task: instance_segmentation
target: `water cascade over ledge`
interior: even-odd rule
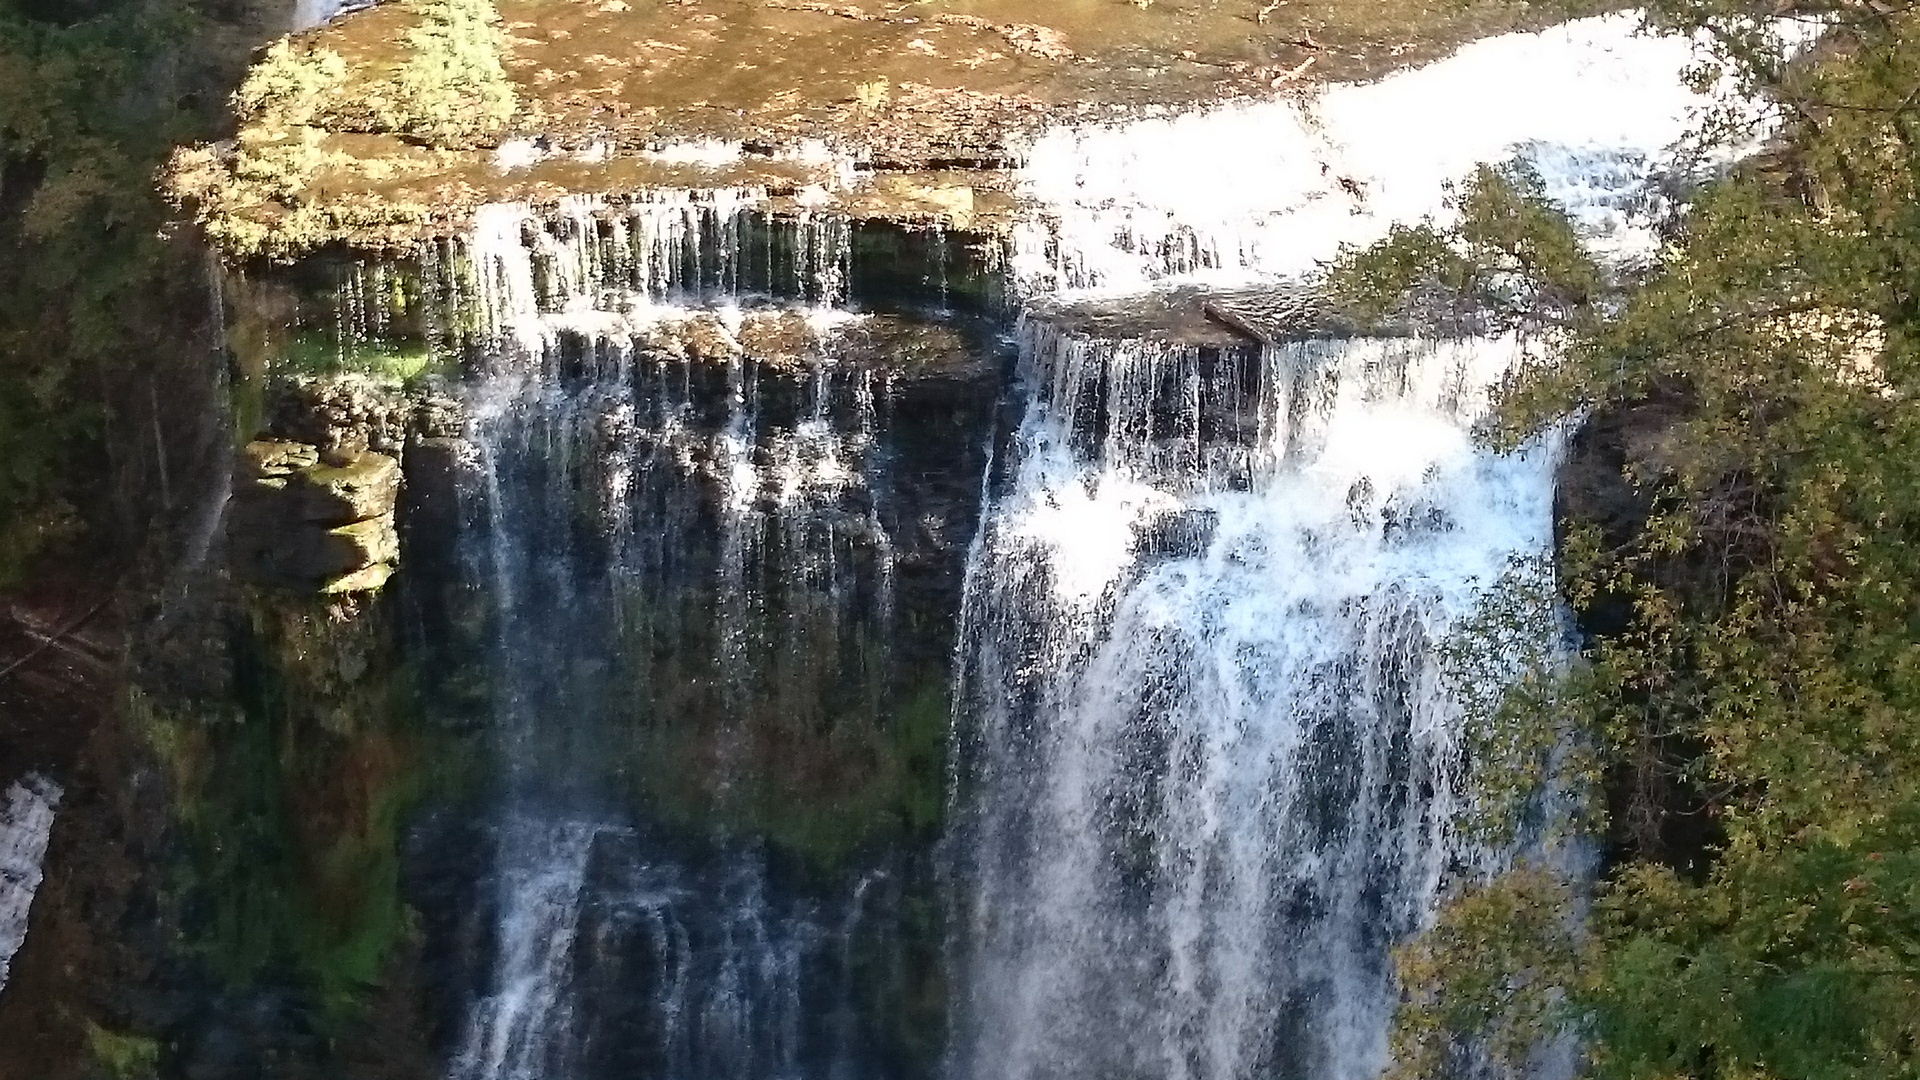
[[[889,745],[940,731],[903,732],[902,710],[915,709],[943,728],[949,635],[897,627],[896,596],[924,607],[946,577],[957,583],[985,451],[971,434],[991,415],[995,364],[977,362],[951,329],[843,309],[849,231],[842,217],[766,218],[751,192],[665,196],[622,205],[571,199],[554,215],[506,205],[482,210],[450,289],[470,281],[483,347],[471,395],[468,574],[490,596],[495,639],[494,731],[501,790],[486,904],[493,947],[448,1070],[458,1080],[544,1080],[605,1075],[696,1077],[874,1075],[906,1027],[897,920],[932,879],[926,858],[891,848],[886,822],[808,821],[805,809],[910,783]],[[947,526],[937,492],[901,480],[950,469],[964,476],[965,517]],[[795,866],[797,847],[839,867],[830,874]],[[937,758],[926,777],[940,791]]]
[[[1512,556],[1545,552],[1550,544],[1553,453],[1545,446],[1504,458],[1473,447],[1467,429],[1517,348],[1513,341],[1319,340],[1234,353],[1077,339],[1029,324],[1023,351],[1034,395],[971,572],[956,732],[961,769],[954,826],[962,858],[960,1076],[1371,1077],[1383,1064],[1393,992],[1386,953],[1430,913],[1444,875],[1481,857],[1451,829],[1463,781],[1456,708],[1439,676],[1435,645]]]
[[[1632,36],[1624,15],[1473,44],[1449,61],[1301,102],[1243,104],[1045,134],[1015,178],[1028,201],[1005,265],[1026,312],[960,345],[942,293],[908,317],[857,296],[863,238],[821,192],[776,217],[763,190],[676,191],[481,209],[467,242],[435,255],[468,355],[465,574],[489,605],[496,813],[476,920],[485,945],[447,1061],[452,1080],[809,1078],[1365,1080],[1386,1065],[1393,945],[1424,925],[1449,878],[1495,860],[1456,830],[1468,782],[1459,708],[1439,674],[1437,645],[1513,561],[1551,552],[1554,443],[1496,456],[1471,439],[1492,387],[1525,353],[1520,340],[1341,337],[1306,322],[1262,339],[1075,321],[1076,304],[1142,311],[1179,288],[1286,293],[1339,248],[1447,208],[1448,187],[1478,162],[1524,157],[1605,252],[1631,257],[1650,242],[1627,214],[1701,100],[1679,81],[1688,43]]]
[[[1705,98],[1680,80],[1693,43],[1639,35],[1628,13],[1477,42],[1447,60],[1363,86],[1331,86],[1312,96],[1056,130],[1040,140],[1019,176],[1036,209],[1015,234],[1013,271],[1028,295],[1052,294],[1020,332],[1025,414],[1002,464],[969,573],[955,708],[953,1078],[1362,1078],[1383,1069],[1394,1001],[1389,950],[1429,921],[1445,883],[1504,859],[1456,831],[1470,789],[1459,705],[1440,671],[1439,644],[1511,565],[1551,554],[1555,442],[1499,456],[1471,440],[1492,388],[1524,355],[1516,339],[1317,338],[1310,323],[1238,347],[1204,347],[1164,333],[1103,330],[1127,320],[1056,319],[1056,308],[1141,309],[1143,290],[1231,288],[1240,296],[1289,292],[1320,263],[1401,223],[1449,217],[1451,186],[1482,162],[1523,161],[1603,257],[1622,261],[1650,254],[1654,235],[1632,216]]]

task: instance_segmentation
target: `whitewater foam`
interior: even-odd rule
[[[1019,173],[1019,188],[1039,209],[1016,233],[1014,271],[1027,293],[1083,289],[1126,292],[1177,277],[1230,285],[1308,273],[1346,244],[1364,244],[1383,236],[1390,224],[1449,218],[1448,190],[1480,164],[1523,158],[1604,253],[1625,259],[1651,250],[1653,235],[1628,212],[1647,181],[1713,100],[1689,87],[1682,70],[1699,57],[1699,45],[1690,38],[1638,34],[1639,16],[1630,12],[1584,19],[1539,32],[1502,35],[1469,44],[1447,59],[1365,84],[1334,84],[1302,98],[1237,103],[1176,115],[1054,128],[1036,141]]]
[[[6,987],[12,958],[25,941],[31,904],[43,877],[43,863],[62,790],[56,783],[34,773],[8,786],[4,805],[0,805],[0,991]]]

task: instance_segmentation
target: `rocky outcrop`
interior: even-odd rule
[[[313,444],[276,440],[257,440],[243,448],[227,530],[235,567],[245,579],[259,583],[334,593],[374,590],[385,584],[400,556],[395,511],[401,485],[400,463],[393,457],[372,451],[335,451],[324,458]]]
[[[384,586],[401,559],[398,525],[406,462],[456,459],[464,415],[458,402],[425,389],[405,390],[390,381],[350,374],[325,377],[280,377],[266,390],[263,431],[241,449],[226,526],[232,565],[242,581],[279,588],[335,594],[368,592]],[[426,486],[444,493],[435,499],[436,510],[451,508],[444,475]]]

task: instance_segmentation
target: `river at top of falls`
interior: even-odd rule
[[[1435,660],[1438,644],[1512,561],[1550,553],[1554,441],[1495,456],[1470,438],[1492,387],[1524,352],[1521,341],[1352,338],[1210,347],[1073,334],[1030,314],[1018,327],[1020,417],[990,478],[960,606],[954,687],[948,843],[948,1080],[1365,1080],[1386,1063],[1393,944],[1425,925],[1446,882],[1499,861],[1454,829],[1468,786],[1458,707]],[[875,866],[806,896],[783,893],[761,848],[715,831],[712,857],[688,859],[630,811],[616,743],[709,715],[695,734],[720,809],[749,781],[746,714],[789,710],[791,686],[827,684],[876,702],[896,636],[894,537],[875,507],[885,476],[886,374],[844,361],[834,335],[863,318],[848,300],[851,234],[824,189],[776,224],[761,190],[708,190],[482,209],[448,286],[476,311],[487,355],[473,391],[471,569],[493,595],[501,804],[490,890],[492,956],[450,1060],[454,1080],[564,1080],[614,1074],[697,1080],[917,1076],[852,1033],[881,1031],[851,975],[876,888],[910,909],[891,868]],[[1446,214],[1447,189],[1480,162],[1526,157],[1601,250],[1620,257],[1646,249],[1627,210],[1703,101],[1680,81],[1691,43],[1634,35],[1627,15],[1482,41],[1437,64],[1314,96],[1054,130],[1037,139],[1017,177],[1031,209],[1013,239],[1010,269],[1023,299],[1201,283],[1282,283],[1396,223]],[[800,375],[757,366],[741,343],[762,318],[799,319],[813,340]],[[667,354],[645,342],[683,331],[721,339],[726,360]]]
[[[1124,293],[1177,277],[1227,284],[1309,272],[1345,244],[1365,244],[1383,236],[1390,225],[1448,216],[1448,185],[1466,177],[1477,164],[1525,159],[1602,253],[1622,257],[1644,254],[1654,238],[1628,216],[1643,186],[1712,101],[1684,84],[1680,71],[1700,56],[1692,39],[1638,34],[1638,16],[1629,12],[1579,20],[1543,31],[1502,35],[1466,45],[1447,59],[1364,84],[1334,84],[1297,98],[1241,103],[1114,124],[1057,127],[1035,142],[1020,173],[1021,191],[1042,209],[1016,235],[1015,274],[1028,291],[1092,289]]]

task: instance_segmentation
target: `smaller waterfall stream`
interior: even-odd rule
[[[851,965],[877,870],[853,876],[838,895],[795,897],[762,843],[730,836],[725,822],[754,822],[783,783],[857,781],[885,697],[895,577],[893,544],[879,510],[878,428],[890,403],[885,369],[851,358],[842,333],[868,340],[861,319],[832,306],[845,289],[846,223],[826,215],[770,223],[749,192],[665,193],[624,205],[575,198],[548,216],[510,205],[479,212],[469,248],[484,372],[473,393],[472,571],[494,599],[496,733],[504,789],[493,876],[494,965],[448,1070],[454,1080],[563,1080],[582,1075],[797,1078],[811,1068],[854,1076],[873,1051],[832,1003],[852,1001]]]
[[[7,787],[4,804],[0,804],[0,991],[5,989],[12,959],[25,940],[32,901],[42,880],[44,860],[62,790],[58,785],[34,773]]]
[[[580,821],[540,822],[523,817],[510,820],[501,846],[510,853],[543,852],[543,861],[518,858],[509,861],[501,876],[500,954],[492,993],[477,1005],[451,1071],[454,1076],[530,1080],[571,1075],[573,1042],[552,1037],[555,1032],[570,1030],[571,1018],[568,996],[574,983],[573,962],[588,864],[597,829]]]

